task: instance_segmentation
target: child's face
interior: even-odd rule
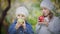
[[[42,10],[44,16],[47,16],[49,14],[49,10],[47,8],[43,7]]]
[[[17,17],[17,19],[22,18],[24,21],[26,18],[26,16],[22,14],[18,14]]]

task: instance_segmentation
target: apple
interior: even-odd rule
[[[20,18],[19,20],[18,18],[18,22],[23,23],[24,21],[24,20]]]
[[[44,16],[40,16],[39,18],[39,22],[43,22],[44,20]]]

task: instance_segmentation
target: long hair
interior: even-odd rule
[[[53,14],[50,10],[48,15],[49,17],[50,20],[53,16]]]

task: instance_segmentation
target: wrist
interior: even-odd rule
[[[15,29],[18,29],[17,25],[16,27],[15,25]]]
[[[26,26],[24,25],[23,27],[25,31],[26,27]]]

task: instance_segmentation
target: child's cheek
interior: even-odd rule
[[[25,20],[25,18],[21,18],[24,20]]]
[[[22,19],[26,20],[26,17],[22,17]]]
[[[21,17],[17,16],[17,20],[18,19]]]

